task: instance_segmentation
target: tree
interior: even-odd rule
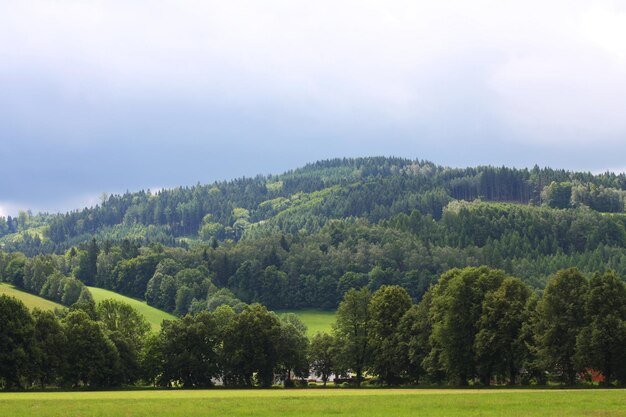
[[[63,374],[67,366],[71,365],[67,360],[66,350],[67,346],[67,338],[59,321],[53,312],[36,309],[33,311],[34,323],[34,336],[35,342],[33,346],[33,362],[34,376],[42,388],[49,384],[56,382]]]
[[[164,371],[166,362],[166,358],[164,356],[164,349],[163,345],[165,341],[161,333],[149,333],[146,338],[140,353],[139,363],[142,380],[153,386],[166,386],[170,383]]]
[[[188,313],[192,302],[194,298],[194,294],[192,289],[184,285],[179,287],[176,294],[176,306],[174,312],[174,314],[178,316],[182,316]]]
[[[363,379],[363,373],[366,367],[369,362],[371,350],[369,343],[370,321],[369,302],[371,295],[367,288],[363,288],[359,290],[351,288],[344,296],[337,311],[334,333],[340,347],[339,359],[341,368],[349,369],[356,374],[356,380],[357,386],[360,386]]]
[[[200,238],[203,240],[208,241],[215,239],[222,233],[223,233],[224,227],[222,224],[215,222],[208,222],[201,225],[198,233]]]
[[[432,305],[430,311],[433,327],[430,341],[432,348],[426,361],[430,362],[431,372],[443,371],[454,381],[461,385],[467,385],[469,379],[477,376],[475,344],[475,339],[478,332],[478,324],[482,311],[482,304],[487,293],[498,288],[505,277],[505,273],[499,270],[495,270],[485,267],[470,267],[462,269],[453,269],[442,275],[438,284],[433,287]]]
[[[54,273],[56,266],[54,258],[48,255],[44,256],[36,256],[28,261],[25,266],[24,270],[23,283],[24,287],[27,291],[35,294],[39,294],[48,276]]]
[[[368,337],[372,352],[370,363],[372,371],[380,377],[381,381],[390,385],[399,384],[408,367],[408,355],[401,342],[402,338],[399,329],[399,325],[402,318],[412,305],[411,298],[405,289],[396,285],[390,286],[383,285],[373,294],[369,303],[371,327]]]
[[[549,186],[545,187],[541,194],[542,200],[549,206],[553,208],[565,208],[570,207],[571,202],[572,190],[572,184],[568,182],[557,183],[553,181]]]
[[[61,301],[62,304],[69,306],[75,303],[79,300],[81,294],[84,288],[84,284],[80,281],[74,278],[66,278],[63,282],[62,294]]]
[[[576,267],[558,271],[548,283],[538,307],[539,320],[537,334],[539,352],[539,357],[545,369],[551,369],[562,374],[570,385],[575,384],[577,373],[583,369],[576,364],[575,357],[577,340],[581,331],[587,324],[585,311],[586,295],[589,289],[589,283]]]
[[[145,337],[150,330],[150,326],[144,316],[128,304],[123,302],[112,299],[107,299],[98,303],[96,309],[97,316],[109,332],[119,332],[124,339],[128,341],[134,350],[138,353]]]
[[[65,380],[75,386],[106,387],[119,384],[119,354],[113,342],[109,339],[100,325],[94,321],[83,310],[74,310],[69,313],[63,321],[66,336],[68,340],[66,353],[71,363],[66,368]]]
[[[219,377],[218,348],[219,341],[215,320],[209,312],[202,312],[194,316],[188,315],[178,320],[170,321],[164,321],[160,335],[160,350],[159,357],[164,358],[162,381],[166,386],[180,381],[184,387],[208,387],[213,385],[213,378]]]
[[[274,372],[279,362],[280,321],[274,313],[270,313],[264,306],[255,303],[245,307],[231,322],[224,339],[224,351],[228,353],[225,374],[225,382],[230,385],[239,385],[252,386],[254,381],[253,376],[256,372],[256,377],[259,384],[264,387],[271,387],[274,377]]]
[[[432,326],[429,313],[432,301],[432,292],[427,292],[418,305],[413,305],[404,315],[401,319],[398,328],[400,336],[400,343],[407,357],[407,375],[410,381],[417,383],[426,374],[425,364],[425,360],[431,349],[429,338],[432,332]],[[430,378],[436,382],[440,382],[441,377],[434,372]]]
[[[226,288],[222,288],[212,293],[209,294],[206,301],[206,309],[210,311],[216,311],[220,306],[225,305],[229,306],[233,309],[238,312],[242,311],[242,310],[245,305],[242,301],[235,297],[233,293]]]
[[[299,324],[292,316],[288,315],[281,318],[280,327],[280,333],[278,347],[278,352],[280,371],[283,375],[284,385],[288,387],[293,385],[292,378],[292,372],[296,377],[303,378],[309,375],[309,364],[307,360],[307,353],[309,341],[306,335],[306,327],[300,320]]]
[[[261,302],[269,308],[279,308],[283,299],[283,293],[287,283],[287,276],[285,272],[281,271],[274,265],[270,265],[262,272],[258,297]]]
[[[95,283],[97,275],[97,264],[99,248],[94,237],[87,246],[86,251],[81,251],[79,255],[79,261],[78,268],[75,273],[75,277],[87,285],[92,285]]]
[[[591,367],[601,372],[604,378],[604,385],[610,385],[616,376],[624,383],[626,375],[626,289],[615,273],[611,271],[603,273],[595,273],[590,282],[590,288],[586,303],[586,310],[588,318],[588,325],[583,328],[577,339],[577,364],[579,368]]]
[[[353,272],[349,271],[342,275],[339,280],[337,286],[337,293],[342,296],[351,288],[360,289],[368,284],[368,275],[364,273]]]
[[[6,276],[9,282],[19,288],[24,288],[24,272],[25,266],[28,260],[26,256],[21,253],[15,253],[11,258],[7,265],[6,270]]]
[[[107,333],[107,338],[111,341],[115,348],[117,355],[115,366],[111,371],[111,378],[109,384],[115,386],[126,384],[134,384],[141,376],[140,353],[130,340],[125,337],[119,330]]]
[[[322,379],[324,387],[326,385],[330,375],[334,372],[336,372],[337,356],[337,343],[334,337],[330,334],[317,332],[310,342],[308,353],[308,359],[313,373]]]
[[[166,275],[161,272],[157,269],[157,270],[148,282],[145,294],[145,298],[148,305],[154,306],[158,308],[162,308],[161,301],[161,286],[165,276],[173,277],[170,275]]]
[[[3,294],[0,297],[0,327],[0,385],[6,389],[21,388],[29,374],[32,357],[32,347],[34,343],[34,321],[27,307],[21,301]]]
[[[478,325],[479,329],[475,341],[475,348],[479,373],[485,375],[484,380],[488,384],[494,374],[504,378],[508,377],[509,383],[514,385],[518,373],[525,357],[525,345],[522,337],[522,327],[528,319],[526,306],[531,295],[530,289],[520,280],[516,278],[506,278],[497,290],[487,293],[482,305],[482,312]]]
[[[159,290],[160,297],[159,298],[159,304],[160,308],[166,311],[171,312],[175,310],[176,305],[176,301],[177,285],[174,277],[167,275],[163,275],[162,278]]]
[[[286,324],[290,324],[294,326],[300,333],[306,335],[308,331],[306,324],[302,321],[298,315],[290,312],[291,313],[285,313],[280,316],[281,323]]]

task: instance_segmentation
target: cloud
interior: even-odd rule
[[[15,216],[18,214],[19,209],[17,209],[21,206],[12,202],[4,201],[0,201],[0,217]]]
[[[598,136],[611,136],[626,129],[622,118],[617,114],[625,99],[626,85],[623,38],[625,16],[610,2],[560,1],[545,2],[445,1],[436,3],[400,1],[293,2],[269,1],[261,3],[248,1],[216,2],[197,1],[131,2],[23,1],[12,4],[2,23],[3,38],[15,41],[3,43],[4,71],[11,75],[25,70],[47,79],[50,92],[70,108],[79,104],[97,107],[153,97],[181,97],[186,101],[215,95],[227,106],[255,106],[278,101],[294,111],[330,122],[360,115],[377,118],[383,123],[428,124],[420,115],[431,113],[432,106],[447,106],[455,101],[454,92],[445,90],[446,83],[461,77],[465,85],[478,83],[493,102],[484,102],[484,97],[474,94],[475,105],[487,112],[496,112],[510,128],[546,141],[564,128],[569,138],[571,131],[599,129]],[[89,118],[73,122],[79,130],[84,123],[97,130],[103,127]],[[578,140],[598,140],[587,135]],[[89,140],[89,135],[76,135],[82,140]],[[484,67],[478,74],[473,66]],[[69,123],[61,116],[60,123]]]
[[[619,155],[625,151],[626,120],[621,113],[626,106],[626,9],[622,2],[605,0],[501,1],[490,0],[421,2],[393,0],[300,1],[204,0],[123,1],[25,0],[4,4],[0,19],[0,130],[1,150],[12,158],[0,168],[0,190],[6,198],[39,207],[56,207],[55,198],[68,200],[93,192],[145,188],[145,184],[177,185],[292,168],[312,159],[337,156],[384,154],[426,157],[451,166],[489,163],[525,166],[536,163],[592,170],[620,164]],[[35,179],[8,182],[12,172],[26,167]],[[607,158],[592,155],[598,147],[614,150]]]

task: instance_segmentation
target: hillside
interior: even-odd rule
[[[363,158],[321,161],[284,174],[166,190],[154,194],[146,191],[110,196],[100,206],[64,214],[29,216],[23,212],[17,219],[6,219],[0,254],[0,273],[17,286],[35,294],[55,286],[47,279],[52,275],[73,285],[76,299],[82,284],[114,291],[178,316],[227,304],[239,312],[246,303],[259,302],[274,310],[334,310],[347,289],[366,287],[373,291],[386,284],[403,285],[416,303],[441,275],[452,268],[485,265],[518,277],[540,293],[551,274],[563,268],[576,267],[586,274],[611,269],[626,277],[626,175],[607,173],[598,175],[545,168],[524,169],[484,167],[458,169],[443,167],[425,161],[390,158]]]
[[[126,238],[143,242],[160,242],[170,245],[187,245],[191,242],[249,238],[270,232],[295,233],[299,232],[316,233],[330,220],[354,217],[364,218],[374,223],[416,210],[439,220],[446,205],[452,200],[506,202],[548,206],[554,208],[587,207],[594,211],[617,213],[624,212],[626,196],[626,175],[607,173],[599,175],[546,168],[520,169],[488,166],[458,169],[440,166],[427,161],[393,158],[373,157],[320,161],[280,175],[238,179],[210,184],[162,190],[156,193],[145,191],[108,196],[97,206],[63,214],[30,216],[26,211],[16,218],[0,219],[0,241],[7,250],[20,250],[28,254],[62,251],[96,236],[98,240],[120,240]]]
[[[158,331],[160,328],[163,320],[174,320],[176,317],[148,305],[144,302],[107,290],[101,288],[91,287],[87,287],[92,295],[95,302],[97,303],[107,299],[112,299],[126,303],[130,305],[144,316],[154,331]]]
[[[0,294],[1,294],[17,298],[25,304],[28,308],[32,309],[37,308],[43,310],[49,310],[53,311],[56,309],[61,309],[66,308],[62,305],[43,298],[18,289],[9,284],[0,282]]]

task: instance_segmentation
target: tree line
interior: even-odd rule
[[[77,302],[68,309],[54,312],[35,309],[32,314],[20,300],[0,294],[0,371],[0,389],[11,390],[57,388],[106,388],[142,385],[169,387],[210,387],[217,383],[229,386],[270,386],[279,379],[287,386],[293,385],[292,378],[305,378],[308,374],[306,327],[294,314],[287,314],[280,317],[259,304],[248,305],[238,314],[226,304],[211,313],[206,311],[171,321],[164,321],[160,332],[152,333],[144,317],[127,304],[114,300],[104,300],[96,305],[92,302]]]
[[[99,205],[62,214],[35,214],[23,210],[17,217],[0,217],[0,238],[7,249],[21,251],[29,255],[41,253],[61,253],[74,246],[87,242],[94,236],[101,240],[145,239],[171,246],[184,245],[190,240],[210,241],[239,240],[262,229],[292,235],[302,230],[315,234],[331,220],[352,217],[364,218],[373,223],[390,219],[401,213],[409,215],[413,209],[439,220],[447,204],[452,200],[503,202],[539,205],[555,208],[586,207],[599,212],[621,213],[625,211],[626,175],[607,173],[598,175],[545,168],[519,169],[486,166],[458,169],[439,166],[429,161],[377,157],[321,161],[280,175],[238,179],[188,187],[180,187],[153,192],[147,190],[119,195],[103,195]]]
[[[387,286],[372,294],[366,289],[349,291],[340,305],[334,335],[335,341],[323,342],[324,336],[317,335],[311,345],[327,343],[339,346],[329,363],[349,365],[359,383],[365,370],[371,373],[379,382],[388,384],[449,383],[454,385],[529,384],[543,384],[552,381],[573,385],[579,381],[589,379],[595,371],[604,385],[624,384],[626,380],[626,287],[614,272],[595,273],[589,280],[575,268],[558,271],[550,280],[540,296],[520,280],[484,266],[450,270],[442,276],[439,282],[431,287],[419,304],[412,304],[406,291],[399,287]]]
[[[150,333],[144,318],[126,304],[109,299],[96,305],[91,301],[82,301],[57,314],[35,310],[32,314],[19,300],[0,295],[0,385],[5,389],[60,387],[113,387],[133,385],[149,385],[167,387],[209,387],[219,384],[242,387],[305,384],[312,373],[326,384],[333,376],[335,381],[359,386],[364,382],[381,385],[447,384],[456,386],[473,385],[542,385],[552,381],[571,385],[593,379],[605,385],[626,384],[626,286],[613,271],[593,273],[590,279],[574,268],[557,271],[540,294],[503,271],[482,266],[449,270],[431,287],[416,305],[406,290],[398,285],[383,285],[373,293],[367,288],[349,289],[340,303],[332,333],[318,333],[309,340],[305,326],[293,313],[279,316],[260,304],[245,305],[238,312],[226,304],[172,321],[164,321],[159,333]]]

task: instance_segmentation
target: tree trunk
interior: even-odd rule
[[[576,382],[576,374],[575,370],[571,367],[570,367],[567,372],[568,376],[569,385],[573,386]]]
[[[459,386],[468,386],[468,383],[467,376],[464,372],[464,374],[459,375]]]
[[[603,386],[608,386],[611,384],[612,372],[612,368],[610,364],[610,359],[606,361],[605,366],[603,371],[603,375],[604,379],[602,383]]]
[[[509,368],[509,385],[515,385],[516,382],[517,372],[518,374],[517,369],[513,362],[511,361]]]

